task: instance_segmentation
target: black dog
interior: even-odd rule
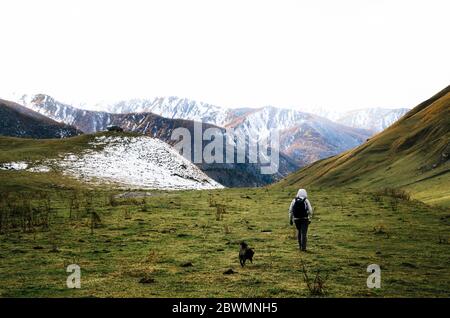
[[[254,254],[254,250],[248,247],[248,244],[244,242],[241,242],[240,245],[241,247],[239,253],[239,258],[241,266],[244,267],[247,259],[252,263],[252,259]]]

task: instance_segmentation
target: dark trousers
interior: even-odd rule
[[[298,231],[298,238],[299,248],[304,251],[306,250],[307,238],[307,233],[309,222],[307,219],[305,220],[296,220],[294,221],[297,229]]]

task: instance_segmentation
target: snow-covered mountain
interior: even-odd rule
[[[98,104],[94,106],[94,108],[101,109],[108,112],[121,114],[130,113],[151,112],[167,118],[174,118],[198,121],[209,123],[219,126],[223,126],[233,116],[233,112],[224,108],[202,102],[199,102],[185,98],[171,97],[159,97],[152,99],[133,99],[110,104]]]
[[[198,168],[167,144],[157,139],[144,136],[135,137],[119,136],[97,136],[82,153],[74,154],[70,153],[60,154],[60,159],[49,159],[36,163],[30,162],[8,163],[1,165],[0,169],[17,170],[25,169],[32,172],[46,172],[54,170],[89,183],[100,184],[111,184],[129,188],[173,190],[186,189],[208,189],[223,188],[223,186],[210,178]]]
[[[96,104],[94,108],[113,113],[150,112],[169,118],[178,118],[192,120],[201,121],[223,127],[228,125],[238,118],[246,114],[250,114],[262,109],[273,109],[277,109],[282,113],[281,118],[290,118],[285,115],[287,109],[280,108],[269,106],[257,109],[253,108],[245,108],[231,109],[219,107],[214,105],[185,98],[181,98],[173,97],[159,97],[151,99],[135,99],[111,103]],[[366,108],[347,111],[340,111],[332,108],[322,107],[309,107],[305,106],[295,110],[289,108],[290,114],[301,113],[307,113],[319,116],[352,128],[366,129],[376,133],[381,131],[388,127],[405,114],[410,109],[404,108],[398,108],[394,109],[384,108]],[[291,121],[284,123],[279,121],[277,127],[292,128],[294,126],[286,127]]]
[[[402,117],[405,114],[410,110],[406,108],[389,109],[385,108],[369,108],[363,109],[349,111],[342,114],[335,121],[344,125],[356,128],[362,128],[370,130],[375,133],[380,132],[387,128]]]
[[[404,114],[411,109],[405,108],[383,108],[377,107],[356,109],[344,111],[325,107],[310,107],[304,106],[300,108],[301,111],[317,115],[318,116],[323,117],[346,126],[355,128],[366,129],[375,134],[385,129],[401,118]]]
[[[35,95],[23,95],[16,99],[16,102],[32,110],[59,122],[62,122],[76,127],[86,133],[92,133],[98,131],[104,130],[107,126],[111,124],[111,114],[104,112],[90,111],[81,109],[62,103],[47,95],[43,94],[37,94]]]
[[[179,119],[193,121],[197,121],[221,127],[225,126],[225,123],[242,114],[247,110],[243,109],[229,110],[204,103],[192,101],[186,99],[160,98],[153,100],[138,99],[100,107],[111,111],[95,111],[78,108],[58,101],[49,95],[41,94],[34,95],[21,95],[16,101],[32,110],[48,117],[54,120],[76,126],[85,133],[90,133],[105,130],[108,125],[114,124],[119,125],[131,131],[148,132],[142,127],[142,123],[146,122],[145,118],[149,115],[163,117],[167,119]],[[147,125],[149,128],[153,125]],[[164,124],[168,124],[167,120]]]
[[[100,106],[112,112],[100,112],[83,110],[61,103],[46,95],[39,94],[32,96],[23,96],[20,100],[24,105],[53,119],[71,124],[88,133],[103,130],[108,124],[116,124],[129,130],[144,133],[167,141],[167,136],[162,137],[156,133],[148,134],[148,128],[152,126],[152,131],[159,131],[158,127],[168,126],[167,120],[156,125],[154,121],[147,118],[157,115],[172,119],[196,120],[226,128],[233,128],[237,134],[244,136],[250,140],[260,140],[267,137],[269,133],[275,131],[279,132],[280,137],[279,149],[298,165],[305,165],[322,158],[330,156],[357,146],[371,136],[372,132],[367,130],[351,128],[331,121],[319,116],[290,109],[285,109],[268,106],[256,109],[249,108],[233,109],[227,109],[205,103],[172,97],[166,98],[157,98],[150,100],[138,99]]]
[[[331,121],[325,118],[311,114],[289,109],[284,109],[272,107],[265,107],[246,113],[225,126],[232,127],[237,134],[243,136],[249,136],[253,139],[265,138],[275,131],[280,135],[279,150],[286,154],[301,166],[303,166],[325,157],[331,156],[359,145],[363,142],[370,136],[370,132],[362,129],[354,129]]]
[[[205,103],[177,97],[165,97],[167,98],[143,99],[137,99],[110,104],[96,105],[101,109],[106,109],[111,112],[117,113],[140,112],[148,111],[169,118],[178,118],[201,121],[223,127],[234,128],[236,133],[254,140],[265,138],[273,131],[278,131],[281,137],[279,149],[287,154],[298,164],[302,166],[322,158],[334,155],[359,145],[367,139],[374,131],[365,129],[364,125],[357,126],[357,121],[350,122],[352,125],[334,122],[318,115],[295,110],[272,107],[228,109]],[[321,108],[310,108],[327,117],[335,118],[343,115],[334,110],[329,110],[321,106]]]
[[[225,108],[199,101],[173,96],[169,97],[158,97],[147,99],[133,99],[116,102],[104,102],[91,105],[84,104],[83,108],[74,106],[75,110],[83,110],[82,116],[89,115],[92,110],[101,114],[107,113],[120,114],[150,112],[167,118],[182,119],[200,121],[218,126],[225,127],[241,116],[266,108],[273,109],[279,109],[285,113],[285,109],[270,106],[259,108]],[[302,106],[296,110],[290,109],[292,112],[296,112],[313,114],[350,127],[370,130],[374,133],[382,131],[403,116],[410,109],[404,108],[365,108],[346,111],[340,111],[333,108],[314,106]],[[41,94],[31,95],[26,95],[15,94],[13,100],[38,112],[39,105],[45,104],[45,108],[42,113],[56,120],[63,118],[65,123],[69,123],[76,117],[71,110],[67,109],[68,104],[60,103],[49,96]],[[91,128],[86,133],[98,130],[94,121]]]

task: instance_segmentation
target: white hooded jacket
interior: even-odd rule
[[[305,189],[299,189],[297,193],[296,198],[304,198],[307,205],[308,211],[308,220],[311,220],[313,215],[313,210],[312,206],[310,202],[307,198],[307,193]],[[293,212],[292,210],[295,202],[295,198],[294,198],[291,203],[289,209],[289,220],[290,222],[295,220],[297,219],[293,217]]]

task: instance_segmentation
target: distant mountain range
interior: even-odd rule
[[[332,157],[318,161],[290,175],[273,186],[324,186],[333,187],[344,186],[365,189],[392,187],[402,187],[412,192],[415,197],[430,204],[440,204],[450,206],[450,86],[449,86],[434,96],[415,107],[394,124],[365,143],[355,148]]]
[[[328,113],[329,117],[338,116],[336,122],[315,114],[295,110],[272,107],[228,109],[197,101],[174,97],[147,99],[137,99],[93,106],[108,111],[97,111],[82,109],[60,102],[45,94],[19,96],[17,101],[31,110],[56,121],[70,125],[86,133],[92,133],[105,130],[108,125],[117,125],[131,132],[135,132],[157,138],[171,144],[175,142],[169,138],[175,128],[183,127],[193,133],[194,120],[203,122],[203,129],[214,127],[223,130],[232,128],[237,135],[244,136],[250,140],[261,140],[273,132],[278,132],[280,138],[277,147],[280,151],[280,159],[278,173],[271,175],[261,175],[259,164],[210,164],[202,163],[197,165],[211,177],[225,186],[258,186],[274,182],[301,167],[323,158],[329,157],[360,145],[376,132],[391,124],[404,113],[405,109],[390,110],[382,109],[365,109],[348,113],[342,118],[336,112]],[[323,112],[322,108],[317,110],[318,114]]]
[[[89,106],[85,104],[81,107],[70,105],[78,109],[119,114],[150,112],[169,118],[175,118],[199,121],[212,124],[223,127],[232,122],[237,118],[261,109],[270,108],[280,109],[280,108],[269,106],[258,108],[237,108],[229,109],[198,101],[182,98],[171,96],[173,97],[158,97],[150,99],[132,99],[109,103],[99,103]],[[313,114],[350,127],[368,130],[374,133],[382,131],[403,116],[410,109],[406,108],[382,108],[378,107],[370,108],[364,108],[346,111],[340,111],[335,109],[323,107],[300,107],[297,112]],[[43,94],[31,95],[19,95],[15,94],[13,100],[21,104],[30,105],[32,100],[37,96],[48,96]]]
[[[174,97],[158,97],[151,99],[134,99],[111,103],[96,104],[93,108],[113,113],[151,112],[169,118],[179,118],[206,122],[219,126],[226,126],[235,119],[249,113],[264,109],[281,109],[279,108],[270,106],[259,108],[241,108],[229,109],[202,102],[198,102],[190,99]],[[340,111],[333,109],[322,107],[300,107],[297,112],[313,114],[350,127],[369,130],[375,133],[382,131],[403,116],[410,109],[406,108],[397,108],[393,109],[385,108],[365,108],[347,111]]]
[[[0,99],[0,135],[3,135],[17,137],[40,138],[61,138],[75,136],[83,133],[74,127],[55,121],[16,103]]]
[[[234,128],[236,132],[246,136],[253,140],[267,137],[269,132],[278,131],[280,136],[279,149],[288,156],[299,166],[303,166],[321,158],[333,155],[356,146],[360,144],[374,133],[368,130],[349,127],[315,115],[294,110],[269,107],[254,109],[249,108],[227,109],[204,103],[174,97],[164,98],[158,98],[151,100],[139,99],[102,106],[107,112],[84,110],[59,102],[47,95],[38,94],[31,96],[26,95],[20,98],[20,102],[31,109],[55,120],[73,125],[87,133],[104,130],[107,125],[114,124],[119,125],[130,131],[137,131],[157,138],[161,138],[155,131],[162,126],[146,119],[154,118],[155,114],[170,119],[180,119],[198,121],[226,128]]]

